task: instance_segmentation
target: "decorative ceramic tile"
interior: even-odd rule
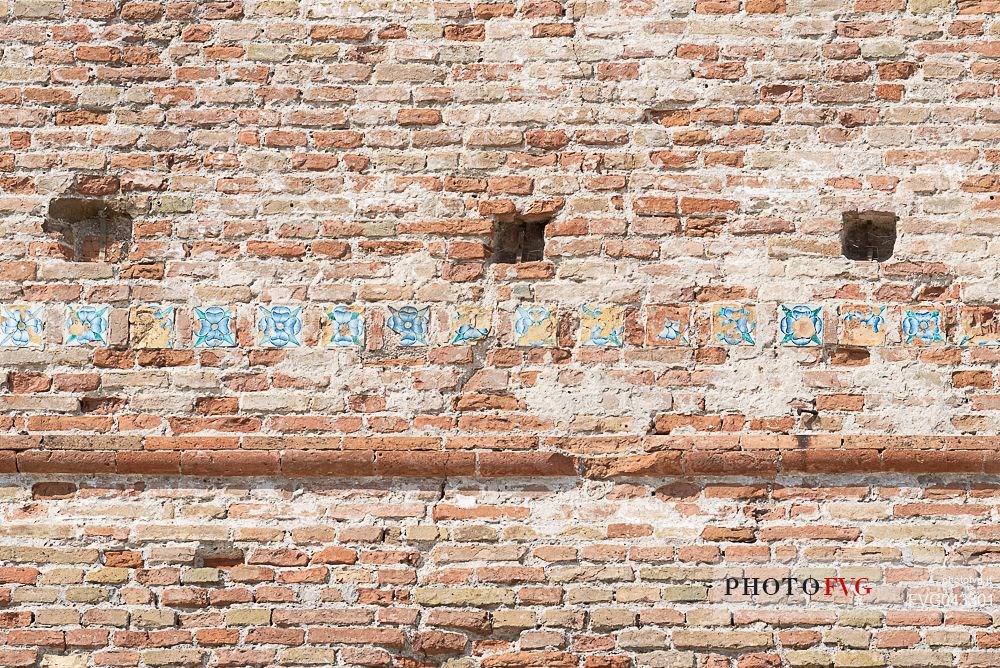
[[[646,307],[647,312],[646,327],[646,344],[654,346],[665,346],[690,345],[689,325],[690,321],[690,305],[651,305]]]
[[[44,307],[40,305],[36,306],[22,305],[2,305],[0,309],[0,347],[39,348],[43,347],[44,315]]]
[[[750,345],[755,345],[754,335],[757,327],[757,315],[756,306],[736,304],[714,304],[712,308],[712,341],[731,346]]]
[[[858,346],[884,346],[887,340],[888,328],[887,319],[889,314],[886,306],[875,306],[863,304],[845,304],[840,307],[839,315],[840,329],[838,337],[838,342],[845,345]]]
[[[390,316],[387,322],[389,329],[398,335],[398,344],[402,347],[420,347],[428,345],[428,336],[430,313],[429,307],[418,309],[409,305],[396,309],[389,306]]]
[[[468,345],[477,343],[483,340],[490,334],[492,315],[490,310],[480,307],[461,306],[453,309],[450,315],[450,321],[449,342],[453,345]]]
[[[194,312],[194,347],[236,347],[236,309],[228,307],[211,306],[209,307],[195,307]]]
[[[359,306],[333,305],[325,308],[321,319],[320,336],[321,344],[326,347],[359,347],[364,344],[365,336],[365,316],[363,307]]]
[[[171,306],[138,306],[132,308],[130,312],[130,323],[131,343],[133,348],[172,348],[175,340],[175,309]]]
[[[581,314],[580,335],[581,345],[593,347],[618,348],[622,347],[624,342],[624,330],[625,310],[623,306],[592,304],[581,306]]]
[[[783,335],[780,344],[790,346],[817,346],[822,345],[823,320],[822,307],[816,307],[801,304],[791,305],[781,304],[780,309],[780,330]]]
[[[67,318],[65,324],[64,340],[65,344],[70,346],[107,345],[109,338],[110,305],[70,305],[68,309]]]
[[[1000,346],[1000,314],[996,307],[984,306],[968,306],[961,308],[959,318],[960,330],[959,345],[988,346]]]
[[[514,316],[515,345],[527,347],[554,347],[556,343],[557,320],[555,310],[539,304],[525,304],[517,307]]]
[[[940,308],[925,308],[921,309],[904,309],[901,320],[902,343],[907,346],[943,346],[945,342],[945,333],[942,325],[941,312]]]
[[[300,336],[302,329],[301,307],[293,307],[279,305],[270,307],[258,306],[257,327],[259,335],[258,345],[262,347],[276,348],[297,347],[302,346]]]

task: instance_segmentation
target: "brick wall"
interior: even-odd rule
[[[983,668],[1000,665],[995,603],[1000,593],[995,514],[1000,492],[995,480],[951,480],[916,485],[912,479],[843,477],[823,485],[789,478],[769,483],[707,479],[619,483],[563,482],[511,484],[422,481],[409,484],[318,482],[304,489],[294,483],[247,479],[223,485],[190,478],[102,479],[82,483],[65,477],[2,479],[3,544],[0,548],[0,663],[5,666],[112,666],[336,666],[486,668],[602,668],[943,667]],[[814,597],[764,584],[784,577],[825,583]],[[741,585],[727,592],[727,578],[760,579],[758,595],[744,595]],[[838,581],[827,596],[826,577],[848,582],[846,596]]]
[[[998,666],[992,595],[1000,418],[1000,308],[993,228],[1000,222],[999,4],[994,0],[780,0],[439,2],[0,0],[0,471],[4,526],[0,530],[0,664],[29,666],[308,665],[531,667]],[[871,595],[725,598],[725,578],[815,573],[874,581]],[[844,257],[845,224],[891,220],[897,235],[882,262]],[[528,238],[544,225],[544,252]]]

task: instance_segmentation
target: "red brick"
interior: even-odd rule
[[[310,451],[286,451],[281,454],[281,474],[293,477],[338,476],[367,476],[374,475],[375,466],[374,453],[370,451],[357,450],[348,452]]]
[[[455,476],[472,475],[475,471],[475,455],[471,453],[443,452],[377,452],[375,460],[375,475],[382,476],[428,477],[435,476]]]
[[[185,451],[180,453],[180,472],[185,475],[208,476],[222,476],[275,475],[279,473],[280,467],[279,454],[271,452],[249,451],[230,452],[225,451],[195,452]]]
[[[519,476],[559,476],[576,475],[577,468],[575,459],[560,453],[540,452],[511,452],[507,453],[491,452],[484,452],[479,454],[479,471],[481,475],[488,477]]]
[[[25,451],[17,453],[16,458],[17,470],[22,473],[73,473],[77,474],[108,473],[115,473],[115,452],[64,451]]]

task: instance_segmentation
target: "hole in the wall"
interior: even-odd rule
[[[544,259],[545,238],[545,228],[547,221],[516,221],[497,221],[494,233],[494,242],[493,261],[497,263],[512,264],[522,262],[529,262],[540,261]]]
[[[78,262],[119,262],[125,259],[132,240],[132,219],[119,205],[96,198],[63,197],[49,201],[48,214],[43,224],[43,231],[53,237],[59,244],[64,256],[70,260]]]
[[[852,211],[843,213],[843,225],[841,236],[842,253],[847,259],[866,261],[887,261],[892,255],[896,241],[898,216],[890,212],[866,210],[868,211]]]

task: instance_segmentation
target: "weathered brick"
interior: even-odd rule
[[[645,0],[605,5],[526,0],[353,9],[324,1],[8,0],[0,33],[1,300],[0,541],[0,664],[65,668],[105,666],[431,665],[720,668],[1000,665],[986,596],[994,589],[1000,394],[993,389],[998,325],[989,265],[998,210],[996,0],[866,0],[804,8],[784,0],[697,0],[685,9]],[[874,595],[725,597],[726,577],[806,575],[871,578]],[[891,257],[844,257],[848,223],[873,217],[898,216]],[[107,323],[70,318],[78,305],[109,306]],[[171,306],[172,322],[150,316]],[[970,582],[959,598],[952,577]]]

